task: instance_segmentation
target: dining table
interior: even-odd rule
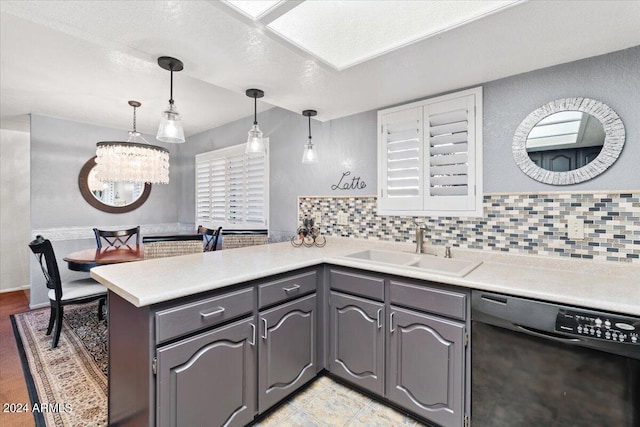
[[[63,258],[68,264],[69,270],[88,272],[91,268],[102,265],[114,264],[128,262],[141,261],[145,259],[144,254],[144,244],[137,245],[125,245],[117,247],[107,247],[87,249],[71,253]]]

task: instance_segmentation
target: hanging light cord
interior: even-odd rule
[[[309,136],[310,137],[308,137],[311,142],[312,137],[311,134],[311,125],[310,121],[311,119],[311,115],[310,117],[309,115],[308,120]]]
[[[170,66],[170,98],[169,102],[172,106],[174,104],[173,95],[173,73],[174,67],[172,63]]]
[[[257,119],[257,98],[254,97],[254,120],[253,124],[256,125],[258,124]]]
[[[136,126],[136,108],[137,107],[133,106],[133,133],[137,133]]]

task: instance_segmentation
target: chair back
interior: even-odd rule
[[[144,247],[144,253],[145,259],[151,259],[156,258],[176,256],[203,252],[203,236],[200,234],[191,234],[187,235],[181,234],[176,235],[164,235],[144,236],[142,240]]]
[[[29,247],[35,255],[43,272],[46,282],[47,288],[55,290],[56,301],[60,301],[62,297],[62,284],[58,267],[53,248],[50,240],[44,238],[40,235],[38,235],[35,240],[29,243]]]
[[[131,247],[134,243],[133,237],[135,236],[135,245],[140,245],[140,227],[138,226],[130,229],[112,231],[104,230],[100,230],[96,228],[93,229],[96,240],[97,248],[102,248],[103,246],[110,247],[114,247],[127,246]]]
[[[202,226],[198,226],[198,233],[203,235],[203,252],[214,251],[216,250],[218,245],[218,241],[222,228],[221,226],[216,229],[210,229]]]

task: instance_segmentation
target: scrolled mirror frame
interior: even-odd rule
[[[78,185],[83,198],[93,207],[104,212],[111,213],[124,213],[132,211],[136,209],[146,202],[151,192],[151,183],[145,183],[143,193],[132,203],[125,206],[112,206],[101,202],[95,197],[89,188],[88,183],[89,174],[95,165],[96,156],[94,156],[85,163],[80,171],[78,178]]]
[[[593,178],[602,173],[616,161],[622,151],[625,141],[625,129],[622,121],[616,112],[606,104],[592,99],[578,97],[574,98],[564,98],[547,103],[529,114],[520,124],[515,133],[512,145],[512,151],[515,162],[525,174],[537,181],[553,185],[567,185],[576,184]],[[538,166],[530,158],[526,150],[526,143],[529,133],[540,120],[554,113],[568,110],[573,111],[580,111],[591,115],[598,119],[603,126],[605,134],[605,140],[599,155],[592,161],[586,165],[575,170],[560,172],[549,171]]]

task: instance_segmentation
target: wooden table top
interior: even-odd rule
[[[88,249],[71,253],[64,257],[64,261],[68,263],[69,269],[77,271],[88,271],[93,267],[103,265],[144,260],[144,246],[142,245],[114,247]]]

